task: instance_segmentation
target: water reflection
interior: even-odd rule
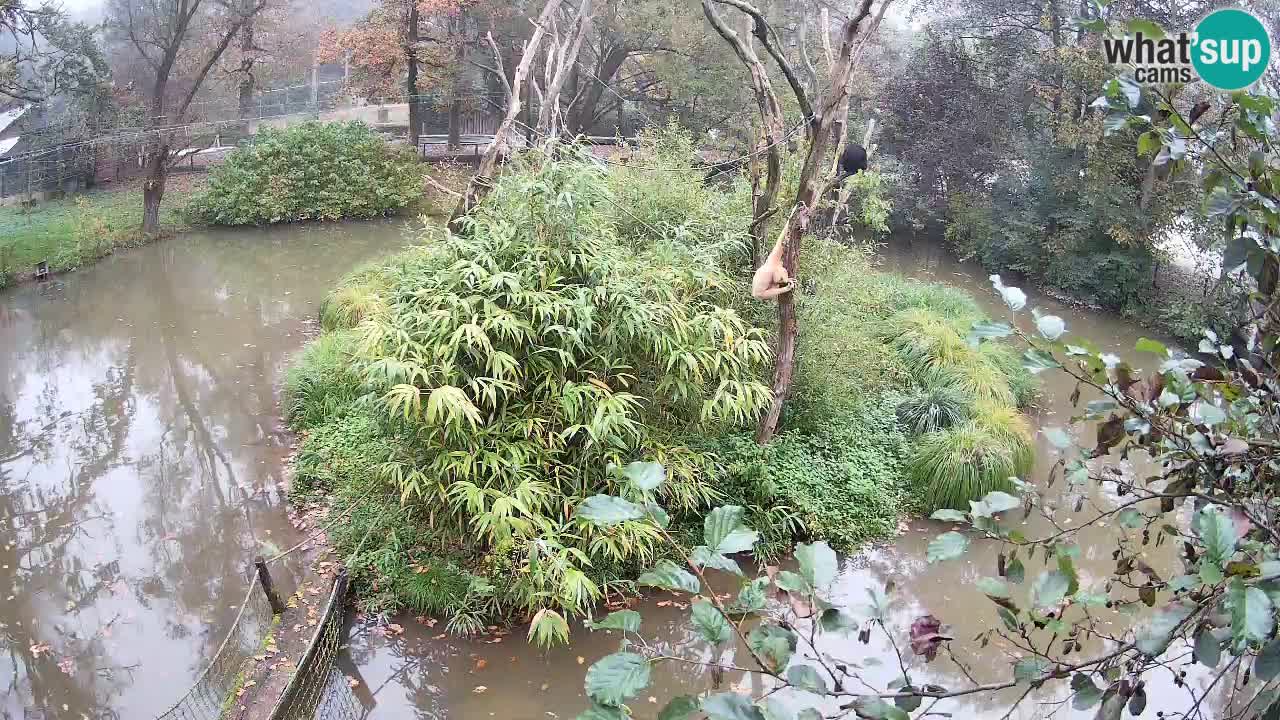
[[[543,653],[525,643],[518,628],[502,642],[454,640],[407,617],[404,636],[382,636],[358,625],[352,632],[351,657],[373,694],[369,718],[420,718],[424,720],[496,717],[517,720],[575,717],[587,704],[582,685],[587,665],[617,649],[618,637],[576,629],[572,646]],[[960,561],[929,566],[925,559],[927,543],[944,528],[937,523],[915,519],[893,543],[844,560],[835,592],[852,607],[867,604],[869,589],[893,586],[887,610],[895,644],[877,632],[866,646],[855,638],[830,638],[817,649],[861,669],[867,683],[882,689],[902,674],[894,644],[906,656],[914,681],[956,687],[1005,679],[1021,651],[994,636],[986,643],[976,638],[1000,625],[992,603],[974,587],[978,578],[996,575],[996,547],[979,545]],[[915,277],[947,283],[971,292],[992,316],[1005,316],[980,268],[958,263],[935,245],[899,243],[880,252],[885,268]],[[1073,712],[1060,684],[1029,695],[1010,713],[1027,688],[1015,688],[940,702],[933,710],[959,718],[1092,718],[1093,712]],[[643,613],[643,634],[659,652],[707,662],[713,653],[686,621],[687,612],[661,596],[647,598],[635,607]],[[1091,338],[1100,348],[1132,356],[1133,341],[1147,332],[1109,315],[1070,308],[1032,293],[1032,303],[1067,319],[1070,331]],[[655,668],[651,693],[633,705],[639,718],[655,718],[664,701],[679,694],[703,692],[715,686],[714,675],[693,664],[665,663]],[[1082,587],[1098,589],[1113,567],[1110,552],[1121,529],[1098,524],[1079,537],[1086,551],[1076,564]],[[930,613],[951,626],[956,653],[926,664],[909,656],[908,628],[915,617]],[[1036,427],[1067,426],[1074,411],[1068,399],[1074,387],[1063,375],[1046,374],[1043,400],[1031,415]],[[1157,672],[1147,679],[1148,715],[1185,711],[1191,703],[1187,689],[1177,687],[1170,672]],[[1057,521],[1069,527],[1093,516],[1070,512],[1074,502],[1062,482],[1041,490],[1047,503],[1060,508]],[[1146,546],[1144,559],[1166,577],[1177,562],[1168,549]],[[1045,479],[1055,459],[1054,447],[1038,433],[1036,479]],[[761,694],[768,690],[759,679],[725,674],[722,683]],[[1204,668],[1190,668],[1186,684],[1201,692],[1213,678]],[[1221,708],[1231,701],[1232,687],[1224,681],[1204,705]],[[1118,638],[1132,624],[1130,617],[1103,614],[1102,619]],[[1024,530],[1036,537],[1053,527],[1033,515]],[[1143,476],[1142,460],[1137,456],[1120,464],[1125,474]],[[1096,491],[1084,499],[1089,504],[1106,508],[1115,499]],[[1085,655],[1101,654],[1107,643],[1097,639],[1083,649]],[[1026,565],[1031,578],[1042,568],[1038,562]],[[1169,656],[1183,655],[1188,648],[1174,646]],[[721,660],[731,661],[735,653],[728,650]],[[1025,595],[1029,582],[1015,591]]]
[[[243,595],[247,559],[288,544],[294,535],[285,515],[282,461],[289,448],[276,412],[278,377],[290,353],[302,345],[318,301],[333,281],[361,261],[402,243],[402,226],[387,223],[197,234],[117,255],[90,269],[0,295],[0,596],[0,675],[5,681],[0,717],[149,718],[176,700],[220,643]]]

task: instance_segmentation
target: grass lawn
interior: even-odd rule
[[[47,261],[52,272],[71,270],[92,262],[120,248],[141,244],[142,189],[139,180],[115,185],[59,200],[43,202],[28,210],[17,206],[0,207],[0,287],[30,277],[39,261]],[[177,174],[169,178],[160,217],[163,232],[167,234],[184,229],[186,225],[180,213],[191,195],[204,184],[204,176]]]

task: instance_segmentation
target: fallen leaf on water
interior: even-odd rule
[[[387,625],[387,630],[393,634],[400,635],[404,633],[404,628],[398,624],[392,623]]]
[[[585,663],[585,658],[582,656],[577,656],[576,661],[577,659],[577,664],[581,665]]]
[[[659,701],[658,700],[655,696],[649,696],[648,698],[648,702],[655,704]]]
[[[349,687],[354,688],[358,687],[360,685],[360,681],[354,678],[348,678],[348,683]]]
[[[33,656],[37,658],[42,654],[50,650],[50,646],[46,643],[38,643],[30,646],[29,649]]]
[[[63,673],[69,676],[74,674],[75,667],[75,663],[74,659],[70,657],[66,657],[59,661],[58,666]]]
[[[434,640],[441,640],[446,638],[448,634],[442,633],[441,634],[434,636],[433,637]]]
[[[473,688],[473,693],[480,694],[478,693],[483,693],[487,691],[487,687],[483,685],[478,685]]]
[[[548,690],[549,689],[549,685],[548,683],[544,683],[540,686],[540,690],[544,692]]]
[[[487,665],[487,660],[483,658],[479,658],[475,663],[473,668],[473,672],[479,671],[484,669]]]

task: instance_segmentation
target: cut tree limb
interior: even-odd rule
[[[498,161],[508,148],[513,128],[522,109],[523,87],[528,78],[531,66],[546,34],[548,25],[561,4],[561,0],[548,0],[536,23],[534,32],[525,44],[511,83],[511,94],[506,113],[495,134],[494,140],[487,149],[476,172],[450,218],[449,227],[456,231],[462,230],[462,219],[472,211],[492,189],[492,184]]]

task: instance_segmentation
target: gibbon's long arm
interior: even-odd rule
[[[760,300],[770,300],[791,291],[795,286],[789,276],[782,261],[783,243],[786,233],[786,224],[783,230],[771,252],[754,274],[752,281],[752,296]]]

